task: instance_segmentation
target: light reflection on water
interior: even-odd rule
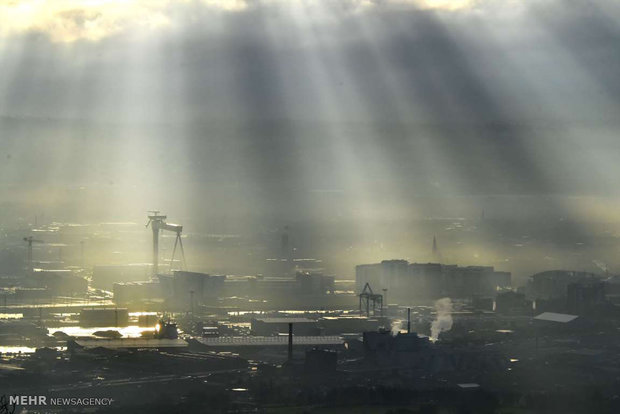
[[[155,332],[155,327],[143,327],[132,325],[133,326],[121,327],[94,327],[84,328],[77,326],[69,326],[57,328],[49,328],[49,333],[53,335],[56,332],[60,331],[70,336],[92,336],[94,332],[112,330],[117,331],[125,338],[137,338],[141,337],[141,333],[145,331],[150,332]]]
[[[327,314],[338,313],[345,314],[354,313],[349,310],[340,310],[332,309],[328,310],[322,309],[316,309],[314,310],[282,310],[252,311],[229,311],[226,313],[230,316],[238,316],[251,315],[262,316],[274,313],[285,314],[293,314],[297,315],[310,314]]]
[[[23,354],[34,353],[37,349],[36,347],[18,346],[0,346],[0,354],[17,354],[21,353]],[[66,350],[66,346],[60,346],[58,347],[50,347],[60,351]]]
[[[21,313],[0,313],[0,319],[19,319],[23,318],[23,314]]]
[[[251,328],[251,323],[247,322],[232,322],[228,323],[227,321],[226,325],[231,326],[245,328]]]
[[[157,312],[141,311],[143,312],[129,312],[129,316],[131,317],[135,317],[147,315],[152,316],[156,316],[158,315]]]
[[[34,353],[36,349],[36,348],[31,347],[15,346],[0,346],[0,353],[4,354],[7,353]]]

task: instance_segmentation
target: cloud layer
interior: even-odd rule
[[[611,1],[510,1],[486,0],[475,3],[341,0],[236,2],[196,1],[2,2],[4,36],[0,41],[0,138],[9,157],[0,167],[0,185],[48,186],[57,183],[107,190],[126,207],[158,197],[185,200],[197,197],[227,213],[230,209],[319,213],[329,209],[314,206],[329,199],[331,210],[354,215],[413,215],[415,210],[436,211],[431,198],[438,195],[537,194],[617,195],[620,188],[617,131],[620,102],[619,5]],[[460,198],[456,206],[467,205],[467,199]]]
[[[77,40],[97,41],[103,38],[120,33],[129,29],[155,29],[169,26],[174,22],[176,12],[184,8],[201,8],[215,12],[240,12],[265,8],[323,8],[330,14],[330,9],[354,12],[363,12],[371,9],[392,7],[403,8],[450,10],[454,11],[473,7],[478,2],[474,0],[309,0],[159,0],[102,0],[94,1],[72,0],[1,0],[0,5],[0,33],[7,35],[27,32],[46,34],[53,42],[73,42]]]

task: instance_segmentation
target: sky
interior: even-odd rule
[[[373,219],[400,220],[431,216],[478,216],[481,210],[500,216],[538,214],[542,211],[598,220],[619,220],[618,128],[620,109],[620,6],[616,1],[538,0],[263,0],[91,0],[0,0],[0,197],[4,216],[42,214],[87,220],[143,216],[146,210],[157,209],[185,217],[203,216],[230,222],[247,216],[277,220],[349,218],[360,223]]]

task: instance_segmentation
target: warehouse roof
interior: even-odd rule
[[[228,347],[237,346],[284,346],[288,345],[288,335],[282,335],[280,336],[256,336],[234,337],[198,338],[198,342],[208,346]],[[293,336],[293,345],[341,345],[345,342],[340,336]]]
[[[167,339],[145,338],[127,338],[111,339],[104,338],[100,339],[76,339],[75,343],[80,346],[86,348],[103,348],[114,349],[137,348],[172,348],[187,347],[188,343],[181,339]]]
[[[575,315],[565,314],[549,312],[544,312],[533,319],[539,320],[564,323],[571,322],[579,316]]]
[[[256,321],[259,321],[265,323],[314,323],[317,321],[316,320],[305,318],[298,318],[276,317],[268,317],[266,318],[255,318]]]

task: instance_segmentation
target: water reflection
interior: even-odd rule
[[[30,353],[34,353],[36,349],[36,348],[32,347],[18,346],[0,346],[0,354],[5,354]]]
[[[93,336],[94,333],[100,331],[106,331],[111,330],[119,332],[124,338],[140,338],[143,332],[154,332],[156,327],[142,327],[135,325],[131,326],[123,327],[94,327],[85,328],[77,326],[72,326],[56,328],[50,328],[48,332],[52,335],[56,332],[62,332],[70,336],[78,337],[85,336]]]

